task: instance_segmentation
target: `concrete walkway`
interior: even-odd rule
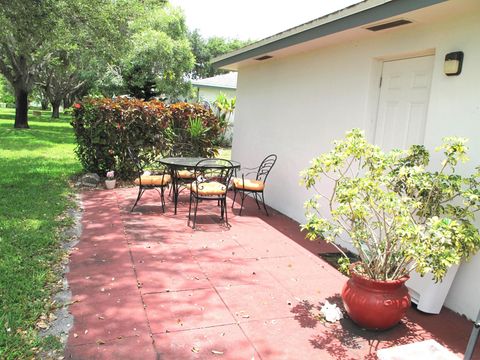
[[[196,232],[186,225],[186,215],[188,210],[187,197],[183,196],[178,215],[173,215],[173,205],[168,201],[165,215],[161,211],[157,192],[147,192],[134,213],[128,212],[136,196],[136,188],[124,188],[111,191],[90,191],[83,194],[84,211],[82,223],[83,229],[81,240],[72,254],[68,279],[73,295],[70,311],[74,317],[74,326],[69,335],[65,359],[366,359],[376,359],[378,349],[430,339],[434,339],[459,355],[465,350],[472,323],[445,308],[439,316],[425,315],[412,308],[401,324],[386,332],[373,332],[359,329],[346,318],[335,324],[324,323],[315,316],[326,299],[341,305],[340,293],[346,278],[316,256],[319,252],[332,251],[328,245],[304,240],[297,223],[275,211],[270,218],[258,211],[254,202],[249,202],[241,217],[230,211],[230,230],[219,223],[219,208],[211,202],[199,204]]]

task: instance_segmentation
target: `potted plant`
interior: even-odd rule
[[[465,139],[447,138],[439,148],[445,154],[440,171],[427,171],[429,153],[423,146],[413,146],[407,151],[396,150],[385,153],[378,147],[367,142],[363,133],[358,128],[346,133],[345,139],[336,142],[332,150],[312,160],[311,166],[302,173],[302,182],[309,189],[315,189],[317,193],[306,205],[306,222],[302,227],[311,241],[321,238],[335,245],[343,256],[339,261],[340,268],[351,276],[341,293],[345,308],[351,319],[362,327],[379,330],[388,328],[399,322],[410,304],[410,298],[405,283],[411,271],[415,270],[420,274],[431,273],[436,281],[441,281],[450,266],[468,258],[480,248],[480,235],[478,229],[473,225],[475,212],[480,209],[480,171],[466,178],[454,173],[458,163],[467,160]],[[342,247],[342,243],[358,253],[359,261],[351,264]],[[322,214],[322,206],[327,208],[329,214]]]
[[[106,172],[106,177],[105,184],[106,188],[110,190],[115,188],[116,183],[114,171],[113,170]]]

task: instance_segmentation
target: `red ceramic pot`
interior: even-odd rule
[[[411,303],[409,294],[405,282],[410,278],[407,276],[397,280],[386,281],[374,280],[359,275],[351,270],[351,277],[345,285],[342,291],[342,297],[345,308],[349,316],[355,323],[363,328],[374,330],[384,330],[390,328],[395,325],[401,320]]]

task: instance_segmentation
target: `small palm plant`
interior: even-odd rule
[[[346,139],[336,142],[332,150],[312,160],[311,166],[302,172],[302,182],[308,189],[316,189],[316,195],[306,203],[307,222],[302,226],[310,240],[321,238],[335,245],[344,256],[340,260],[341,269],[349,271],[349,260],[342,248],[334,242],[340,238],[348,239],[357,252],[360,259],[353,271],[375,280],[395,280],[406,276],[414,269],[421,274],[431,272],[435,280],[441,280],[450,266],[470,257],[480,248],[480,234],[474,223],[476,214],[480,209],[480,167],[473,175],[466,177],[459,175],[455,172],[458,163],[467,161],[466,139],[447,137],[438,149],[443,151],[444,159],[440,171],[428,171],[429,153],[423,146],[413,146],[407,151],[396,150],[385,153],[378,147],[367,142],[363,133],[358,128],[346,133]],[[330,214],[321,214],[322,205],[328,208]]]

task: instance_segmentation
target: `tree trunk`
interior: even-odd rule
[[[48,107],[49,103],[48,99],[44,98],[42,98],[41,101],[41,109],[44,110],[48,110]]]
[[[72,98],[68,96],[63,99],[64,109],[70,108],[73,104],[73,98]]]
[[[59,109],[61,104],[61,100],[56,100],[51,102],[52,108],[52,118],[59,118]]]
[[[15,89],[16,103],[16,108],[14,128],[25,129],[29,128],[28,121],[28,92],[23,89]]]

